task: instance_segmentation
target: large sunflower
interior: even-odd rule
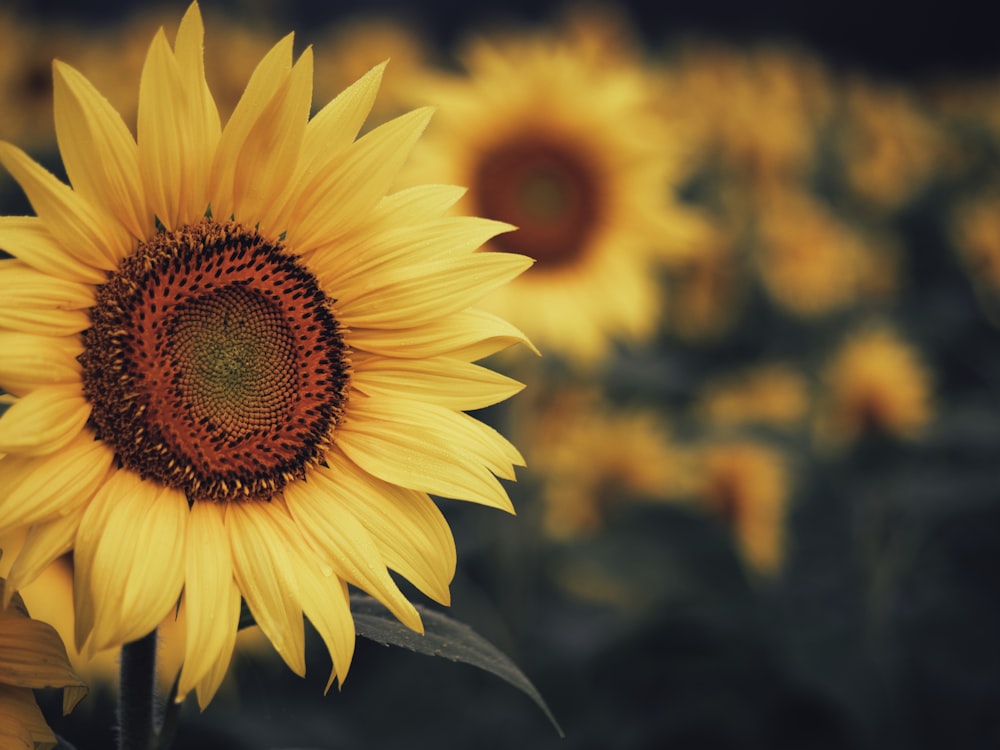
[[[412,88],[415,96],[441,105],[435,122],[416,152],[415,171],[422,179],[434,174],[469,187],[467,207],[474,213],[512,223],[519,231],[490,240],[489,250],[522,252],[538,260],[532,270],[485,301],[493,311],[514,321],[544,348],[586,361],[601,357],[613,341],[640,342],[658,328],[660,291],[653,268],[655,260],[692,254],[692,235],[702,227],[670,199],[671,183],[680,164],[668,130],[656,111],[656,90],[652,74],[598,29],[581,25],[570,33],[557,30],[483,38],[470,42],[462,55],[464,73],[431,72]]]
[[[355,646],[348,583],[371,593],[409,627],[421,630],[421,618],[389,574],[391,568],[437,602],[447,603],[456,554],[451,532],[429,493],[512,510],[498,477],[512,479],[522,457],[500,434],[462,412],[506,399],[522,386],[472,362],[524,338],[514,327],[469,305],[525,270],[532,261],[513,254],[475,252],[481,243],[509,227],[497,222],[445,215],[462,190],[428,185],[385,194],[430,116],[426,109],[406,114],[354,140],[376,93],[382,69],[374,69],[311,118],[312,53],[308,49],[293,63],[291,34],[277,43],[257,66],[230,120],[222,127],[203,73],[201,12],[193,4],[182,20],[172,49],[161,28],[151,43],[141,77],[136,139],[110,106],[77,70],[58,62],[54,65],[55,123],[70,188],[10,144],[0,144],[0,161],[21,184],[38,216],[0,218],[0,246],[15,258],[0,262],[1,386],[16,398],[0,421],[0,532],[30,526],[28,538],[10,573],[9,592],[24,585],[57,556],[74,551],[77,646],[91,653],[141,637],[157,626],[183,596],[187,631],[179,694],[195,689],[203,707],[216,690],[231,658],[242,598],[286,664],[304,673],[303,613],[323,636],[333,659],[331,681],[346,674]]]

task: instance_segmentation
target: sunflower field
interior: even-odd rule
[[[1000,170],[1000,57],[982,19],[958,6],[922,21],[909,6],[803,9],[789,2],[674,8],[652,4],[311,3],[304,0],[180,0],[139,9],[128,3],[12,0],[0,15],[0,749],[547,748],[570,750],[916,750],[1000,748]]]

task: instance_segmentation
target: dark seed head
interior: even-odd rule
[[[348,352],[330,302],[310,272],[280,245],[241,225],[207,220],[172,231],[161,231],[137,249],[99,289],[81,355],[84,391],[92,406],[91,422],[99,438],[114,446],[122,464],[147,479],[185,491],[189,499],[223,501],[270,498],[292,479],[303,477],[307,466],[322,461],[343,408],[349,379]]]

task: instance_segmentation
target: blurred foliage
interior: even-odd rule
[[[597,365],[546,351],[541,358],[501,356],[493,364],[528,385],[510,405],[481,414],[523,448],[529,467],[510,488],[518,518],[444,502],[460,550],[451,613],[508,654],[542,693],[567,735],[561,740],[531,701],[496,678],[466,667],[360,641],[350,676],[340,693],[323,696],[322,650],[315,642],[304,681],[259,649],[237,653],[230,685],[203,714],[185,704],[176,746],[186,748],[494,747],[759,749],[997,747],[1000,743],[1000,468],[1000,75],[989,74],[891,79],[825,57],[804,45],[770,40],[731,42],[664,29],[659,40],[622,10],[591,53],[613,48],[646,69],[667,127],[685,145],[670,198],[707,221],[713,233],[682,259],[656,269],[665,309],[645,342],[617,343]],[[60,172],[53,136],[48,61],[54,54],[81,68],[130,119],[147,30],[172,9],[83,27],[0,10],[0,133]],[[316,46],[317,96],[328,97],[366,66],[393,56],[377,118],[398,109],[415,69],[454,67],[456,49],[441,47],[433,17],[411,14],[323,19],[298,36]],[[262,49],[286,31],[268,25],[263,3],[229,17],[206,2],[208,78],[227,111]],[[43,695],[47,718],[80,749],[110,747],[111,688],[98,688],[67,718]],[[4,214],[30,211],[5,174],[0,199]]]

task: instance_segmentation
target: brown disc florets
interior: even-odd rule
[[[603,205],[601,180],[597,169],[580,145],[533,133],[526,133],[502,141],[483,152],[472,177],[472,192],[477,203],[477,214],[512,223],[519,231],[501,235],[492,241],[504,250],[526,254],[536,260],[538,270],[552,270],[578,261],[586,252],[595,229],[600,224]]]
[[[349,374],[347,350],[331,303],[312,274],[280,245],[241,225],[206,219],[200,223],[158,233],[141,245],[100,288],[90,312],[92,327],[83,333],[83,387],[92,407],[91,422],[98,437],[113,446],[122,464],[146,479],[183,490],[190,500],[222,501],[270,498],[290,481],[303,477],[307,465],[321,462],[345,403]]]

